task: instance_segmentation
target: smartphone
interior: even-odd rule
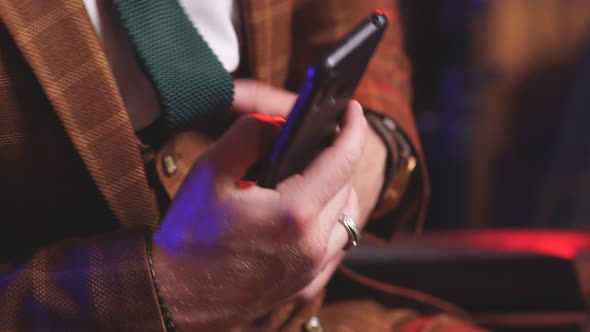
[[[336,45],[330,52],[314,65],[308,69],[305,81],[300,91],[299,96],[280,134],[270,155],[262,164],[262,168],[257,170],[258,178],[257,182],[262,187],[273,188],[282,180],[296,173],[301,173],[320,152],[332,143],[348,104],[356,89],[377,46],[381,39],[387,23],[387,18],[381,11],[377,10],[342,39]]]

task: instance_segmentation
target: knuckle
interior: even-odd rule
[[[251,83],[251,92],[254,97],[254,108],[255,110],[259,110],[263,108],[265,100],[268,95],[268,92],[269,88],[267,85],[255,80],[254,79]]]
[[[281,193],[292,192],[296,192],[300,190],[303,185],[303,176],[300,174],[295,174],[282,181],[277,185],[276,190]]]
[[[356,151],[351,153],[343,153],[341,157],[343,170],[346,174],[352,174],[354,170],[354,167],[358,158],[356,155]]]
[[[242,79],[236,80],[235,85],[237,87],[244,91],[245,94],[254,98],[250,100],[256,101],[258,95],[258,91],[260,84],[257,80],[248,78],[244,78],[246,79]]]
[[[315,216],[315,213],[309,208],[304,205],[298,204],[300,205],[294,204],[289,206],[284,210],[283,214],[287,225],[289,229],[296,238],[300,238],[306,235],[308,230],[308,226]]]

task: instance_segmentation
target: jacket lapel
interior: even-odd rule
[[[72,142],[118,221],[126,228],[135,228],[148,225],[152,228],[157,227],[158,215],[154,196],[148,185],[139,151],[139,142],[134,134],[123,103],[106,58],[87,15],[82,0],[49,0],[37,1],[1,0],[0,5],[0,19],[6,26],[32,69]]]
[[[242,23],[244,30],[243,41],[247,47],[245,56],[252,74],[256,78],[276,86],[283,86],[287,78],[291,49],[290,31],[294,4],[294,0],[239,0]]]

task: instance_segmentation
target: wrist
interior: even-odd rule
[[[354,183],[354,187],[359,197],[363,198],[359,201],[360,207],[360,218],[358,226],[362,227],[368,220],[371,213],[379,201],[386,176],[386,169],[388,153],[385,145],[379,136],[373,130],[369,130],[367,138],[367,143],[361,159],[359,169],[356,174]]]
[[[387,169],[389,162],[389,152],[385,143],[378,133],[372,128],[370,128],[368,136],[369,148],[369,157],[374,170],[373,175],[374,180],[377,185],[374,188],[377,199],[381,196],[383,186],[386,185],[387,177]]]
[[[216,283],[217,267],[213,265],[203,266],[198,265],[199,258],[195,257],[191,260],[171,254],[153,238],[150,242],[153,267],[162,302],[166,307],[168,315],[176,328],[180,331],[222,331],[229,330],[237,321],[239,313],[220,284]]]
[[[194,295],[197,291],[193,286],[188,284],[190,279],[183,276],[186,274],[184,270],[174,257],[170,256],[162,246],[160,246],[156,240],[152,238],[148,243],[150,249],[153,271],[154,283],[159,293],[158,298],[160,302],[162,314],[164,318],[164,323],[167,323],[166,314],[171,322],[181,330],[207,330],[207,326],[202,322],[198,324],[192,319],[188,319],[194,311],[198,311],[198,304]],[[194,279],[198,278],[195,274]],[[167,325],[167,332],[169,330]]]
[[[393,120],[377,113],[368,110],[365,115],[373,130],[380,138],[386,147],[387,153],[384,181],[379,197],[379,201],[373,213],[373,217],[378,218],[395,209],[399,204],[408,187],[411,178],[417,165],[417,161],[412,147],[405,135],[401,131]]]

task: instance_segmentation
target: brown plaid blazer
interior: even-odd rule
[[[41,329],[162,331],[163,325],[146,259],[143,228],[157,229],[159,217],[154,190],[148,183],[144,166],[145,151],[134,134],[111,70],[80,0],[1,0],[0,8],[0,276],[0,330],[20,331]],[[360,87],[357,98],[365,107],[384,113],[395,120],[409,137],[423,164],[421,150],[410,109],[410,82],[408,65],[401,46],[398,12],[394,1],[329,0],[296,2],[292,0],[240,0],[245,50],[242,55],[251,76],[278,86],[295,86],[307,64],[377,6],[384,9],[392,23]],[[188,147],[192,154],[179,163],[179,172],[172,178],[160,175],[164,186],[171,195],[182,180],[182,169],[187,170],[208,142],[197,133],[187,133],[155,153],[156,158],[181,146]],[[426,179],[416,182],[419,186],[400,211],[407,211],[414,224],[420,220],[427,194]],[[300,325],[283,323],[289,317],[296,322],[292,305],[255,328],[272,330]],[[317,314],[318,301],[299,313]]]

